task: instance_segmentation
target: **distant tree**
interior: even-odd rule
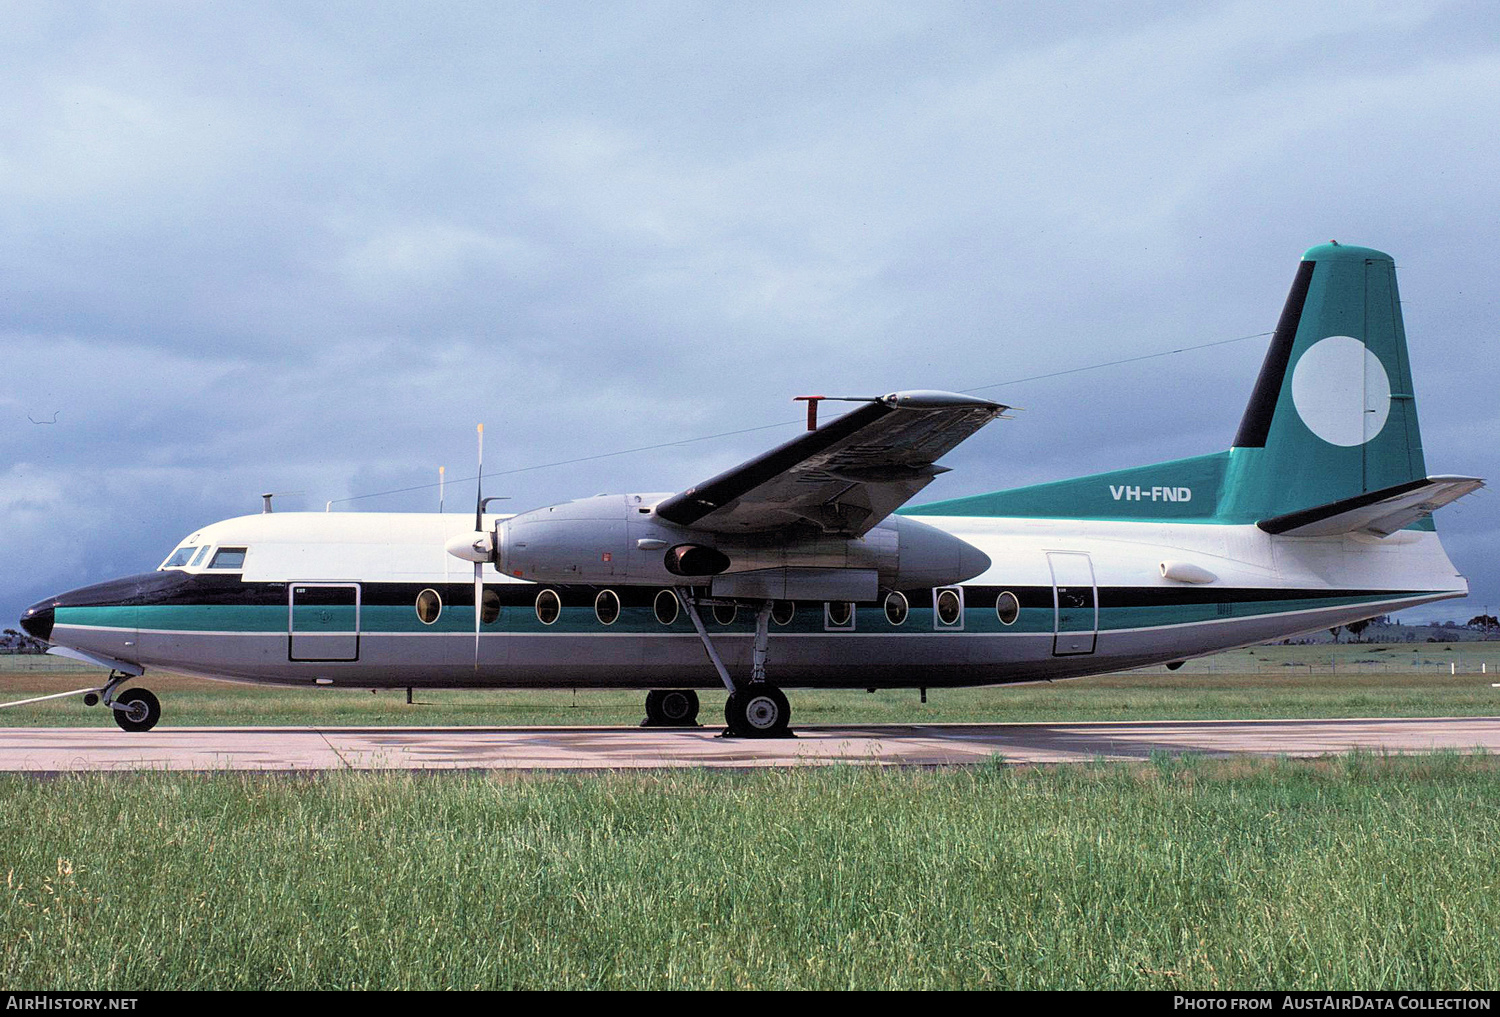
[[[49,644],[13,629],[5,629],[0,635],[0,652],[15,654],[44,654],[47,650]]]
[[[1341,630],[1341,626],[1333,626],[1329,630],[1335,642],[1339,642],[1339,634]]]
[[[1467,623],[1467,627],[1487,630],[1500,627],[1500,621],[1495,616],[1486,614],[1481,614],[1470,619]]]
[[[1346,631],[1353,637],[1355,641],[1360,641],[1360,636],[1370,624],[1370,620],[1363,620],[1354,622],[1345,626]]]

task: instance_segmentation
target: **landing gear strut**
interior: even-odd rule
[[[651,690],[646,697],[646,719],[641,725],[647,727],[696,727],[700,704],[696,690]]]
[[[725,707],[726,737],[792,737],[789,727],[790,707],[785,694],[766,679],[770,619],[774,602],[768,600],[761,602],[756,617],[756,630],[753,647],[750,680],[736,683],[730,675],[715,647],[697,610],[697,603],[679,588],[676,593],[700,637],[710,659],[729,693]]]

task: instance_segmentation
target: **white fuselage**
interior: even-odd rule
[[[185,544],[209,549],[192,564],[128,580],[73,592],[57,600],[53,643],[142,667],[241,681],[364,687],[713,687],[720,683],[696,631],[680,613],[666,619],[659,587],[561,586],[522,582],[482,566],[484,594],[476,636],[473,565],[444,552],[445,542],[471,525],[459,515],[281,513],[228,519],[193,534]],[[779,615],[770,630],[769,675],[785,687],[896,687],[982,685],[1072,677],[1168,662],[1312,631],[1468,592],[1432,530],[1404,530],[1389,537],[1273,537],[1253,525],[915,516],[980,548],[992,560],[988,571],[952,588],[900,591],[904,604],[857,604],[846,619],[841,604],[798,603],[790,620]],[[724,605],[704,620],[710,637],[732,673],[748,669],[754,629],[753,608]],[[207,567],[223,548],[246,549],[240,570]],[[546,589],[557,596],[556,615],[537,603]]]

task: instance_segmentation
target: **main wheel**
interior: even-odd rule
[[[646,726],[696,726],[699,709],[699,700],[696,692],[692,690],[651,690],[646,697]]]
[[[729,734],[746,737],[782,737],[788,734],[790,707],[787,699],[778,687],[767,684],[757,684],[730,694],[726,701],[725,716]]]
[[[115,720],[119,727],[126,731],[135,732],[143,732],[152,729],[160,719],[161,709],[158,698],[149,690],[142,688],[134,688],[124,691],[114,700],[127,708],[123,710],[111,710]]]

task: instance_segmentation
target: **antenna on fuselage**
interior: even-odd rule
[[[300,495],[306,492],[300,491],[279,492],[263,493],[261,496],[263,500],[262,514],[269,514],[273,513],[272,502],[273,497],[280,495],[284,496],[291,495]]]
[[[440,465],[439,470],[439,492],[440,496],[439,501],[439,509],[440,515],[444,510],[444,499],[445,467]]]

